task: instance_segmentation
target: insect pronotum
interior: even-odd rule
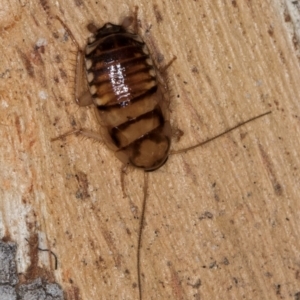
[[[52,140],[60,139],[71,134],[81,134],[87,137],[102,141],[104,140],[108,147],[113,150],[116,156],[125,166],[130,165],[144,170],[144,195],[138,237],[137,260],[137,273],[139,293],[139,299],[142,299],[141,264],[140,259],[143,229],[146,205],[148,182],[147,171],[152,171],[161,167],[167,161],[167,156],[189,151],[207,143],[247,123],[271,113],[270,111],[243,122],[210,139],[190,147],[175,151],[170,151],[171,139],[171,126],[169,120],[169,90],[166,78],[168,69],[175,57],[166,65],[159,67],[153,62],[146,45],[138,34],[137,7],[132,17],[126,17],[119,26],[108,22],[98,30],[92,23],[87,27],[93,34],[89,39],[85,50],[81,50],[77,42],[69,29],[61,19],[57,17],[71,37],[78,49],[76,73],[76,85],[75,89],[76,101],[80,106],[94,104],[97,117],[103,128],[102,134],[80,128],[66,133]],[[82,79],[85,71],[89,90],[83,90],[83,84]]]

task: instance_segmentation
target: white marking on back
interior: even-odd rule
[[[96,94],[97,90],[96,86],[95,85],[91,85],[93,86],[90,86],[90,91],[92,95]]]
[[[146,61],[147,64],[151,66],[153,66],[153,63],[151,59],[149,58],[147,58]]]
[[[91,72],[89,72],[87,76],[88,81],[89,83],[93,81],[94,78],[94,74]]]
[[[86,69],[89,70],[92,66],[92,60],[88,59],[85,61],[86,67]]]

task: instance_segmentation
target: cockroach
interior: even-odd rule
[[[81,50],[77,42],[69,29],[59,17],[57,17],[74,42],[78,49],[76,72],[76,82],[75,93],[77,105],[84,106],[94,104],[97,117],[102,126],[103,132],[99,133],[80,128],[66,133],[52,140],[57,140],[72,134],[79,134],[100,141],[104,141],[109,148],[114,151],[115,155],[125,166],[129,165],[144,170],[144,194],[138,238],[137,259],[137,273],[139,293],[139,299],[142,299],[142,288],[140,255],[148,186],[147,171],[153,171],[161,167],[166,161],[169,155],[186,152],[201,146],[247,123],[271,113],[270,111],[243,122],[210,139],[190,147],[175,151],[170,151],[171,139],[171,127],[169,117],[169,89],[166,78],[168,68],[176,58],[175,56],[167,65],[160,67],[152,60],[146,45],[138,33],[137,6],[133,16],[126,17],[120,25],[109,23],[98,29],[92,24],[88,25],[88,29],[93,35],[89,38],[85,50]],[[85,71],[88,89],[84,91],[82,79]]]

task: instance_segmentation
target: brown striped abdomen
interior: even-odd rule
[[[130,33],[122,26],[107,23],[96,32],[95,36],[91,38],[86,48],[86,61],[87,77],[90,89],[100,121],[106,130],[105,134],[108,146],[114,150],[116,155],[121,161],[146,170],[153,170],[159,168],[166,160],[169,152],[171,131],[169,122],[166,117],[167,100],[165,96],[167,91],[161,79],[157,81],[157,74],[145,44],[138,35]]]

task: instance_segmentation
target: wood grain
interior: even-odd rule
[[[171,116],[173,128],[180,128],[184,133],[180,140],[173,143],[173,150],[186,147],[218,134],[239,123],[269,110],[273,113],[238,129],[202,147],[184,154],[171,156],[165,166],[149,175],[149,191],[142,248],[143,299],[299,299],[300,295],[299,167],[300,130],[299,85],[299,34],[295,21],[298,2],[262,1],[141,1],[139,5],[140,32],[157,61],[167,62],[176,54],[177,59],[170,69],[170,84],[172,92]],[[64,20],[83,48],[89,34],[85,26],[92,21],[101,27],[106,22],[118,23],[137,3],[133,1],[71,0],[3,1],[0,5],[0,119],[0,165],[0,234],[18,242],[18,271],[25,272],[30,262],[28,244],[24,238],[37,234],[41,248],[50,248],[58,257],[59,265],[56,271],[50,253],[39,253],[39,264],[51,270],[65,291],[67,299],[138,299],[136,265],[137,239],[143,195],[143,173],[132,169],[125,178],[127,198],[122,197],[120,178],[121,164],[106,147],[93,141],[72,136],[63,141],[51,142],[52,138],[80,126],[95,130],[98,126],[92,108],[78,108],[74,100],[74,83],[76,48],[54,15]]]

